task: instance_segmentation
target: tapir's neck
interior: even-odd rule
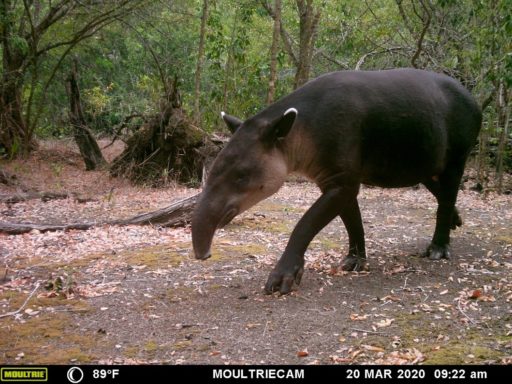
[[[313,180],[315,180],[317,176],[317,169],[315,151],[315,147],[313,141],[298,124],[292,128],[292,129],[285,139],[283,140],[281,148],[286,162],[287,163],[288,173],[299,173]]]
[[[256,119],[262,119],[268,121],[272,121],[283,114],[287,109],[293,108],[298,110],[298,117],[293,127],[286,137],[280,143],[279,148],[287,165],[288,173],[299,173],[314,181],[318,180],[320,169],[317,164],[318,158],[314,142],[310,135],[309,130],[303,118],[301,118],[301,113],[303,109],[300,101],[296,100],[295,93],[286,97],[271,105],[254,117]]]

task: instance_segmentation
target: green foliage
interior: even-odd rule
[[[396,1],[316,1],[312,3],[321,10],[313,58],[312,77],[331,71],[358,68],[363,70],[410,66],[413,55],[419,53],[416,63],[419,67],[449,74],[459,79],[482,102],[495,92],[498,84],[503,83],[510,93],[512,82],[512,1],[456,0],[424,0],[431,20],[418,53],[418,39],[424,27],[427,14],[419,0],[403,0],[401,10]],[[78,58],[79,79],[85,111],[92,128],[99,133],[111,134],[125,117],[134,113],[155,113],[164,90],[164,82],[178,75],[183,105],[186,111],[192,111],[194,102],[194,76],[197,57],[202,0],[177,0],[172,2],[148,2],[146,6],[96,32],[72,49],[72,54]],[[224,129],[219,117],[220,110],[245,118],[264,108],[268,84],[270,55],[273,21],[259,0],[210,0],[206,34],[205,61],[202,69],[200,103],[203,129],[209,131]],[[42,107],[37,133],[43,135],[64,135],[68,133],[68,101],[64,85],[70,69],[71,57],[64,59],[45,92],[45,82],[50,78],[66,47],[60,47],[50,51],[25,73],[24,101],[31,98],[41,103]],[[278,76],[276,96],[280,97],[292,91],[295,65],[281,42],[278,57]],[[79,13],[65,19],[41,38],[40,46],[64,39],[82,27],[88,16]],[[282,0],[282,25],[292,40],[292,49],[298,55],[299,19],[295,0]],[[28,50],[27,39],[13,34],[10,45],[20,51]],[[2,17],[15,22],[23,12],[22,2],[9,14]],[[485,129],[492,139],[497,139],[502,128],[488,123]],[[491,103],[485,113],[487,119],[497,118],[495,103]]]

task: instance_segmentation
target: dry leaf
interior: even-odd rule
[[[384,297],[380,300],[384,301],[388,301],[397,302],[401,301],[401,298],[397,296],[389,295]]]
[[[428,304],[422,303],[420,305],[419,303],[419,308],[425,312],[427,312],[428,313],[433,311],[433,310]]]
[[[329,357],[334,363],[349,363],[353,361],[353,359],[349,358],[345,358],[334,355],[333,355]]]
[[[385,350],[385,349],[380,347],[369,345],[362,344],[361,347],[363,347],[365,350],[375,352],[384,352]]]
[[[394,321],[394,319],[384,319],[375,323],[374,323],[377,327],[381,328],[390,326]]]
[[[369,315],[368,314],[362,315],[354,313],[350,315],[350,319],[353,321],[361,321],[367,319]]]

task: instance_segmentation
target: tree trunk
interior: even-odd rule
[[[504,162],[506,142],[508,138],[508,129],[510,114],[510,109],[508,103],[508,91],[506,86],[502,80],[498,87],[497,103],[496,107],[497,113],[497,128],[500,132],[496,157],[496,188],[498,193],[501,194],[503,189],[503,182]]]
[[[313,7],[313,0],[296,0],[297,8],[299,13],[300,25],[299,50],[299,55],[294,83],[294,88],[296,89],[308,81],[311,69],[313,55],[317,29],[320,16],[320,10],[315,10]]]
[[[270,69],[269,85],[268,89],[267,98],[267,104],[273,103],[275,95],[276,84],[277,80],[277,57],[279,46],[279,40],[281,25],[281,0],[274,0],[274,12],[275,16],[274,19],[273,34],[271,50]]]
[[[223,85],[223,93],[222,110],[225,111],[227,110],[228,99],[229,95],[229,85],[231,84],[234,77],[233,69],[234,69],[235,60],[234,53],[236,38],[238,32],[239,14],[239,10],[237,6],[235,13],[233,21],[231,35],[230,40],[230,45],[228,50],[226,59]]]
[[[25,155],[37,146],[29,132],[27,124],[23,115],[22,108],[23,75],[21,69],[26,58],[26,56],[20,48],[13,44],[13,5],[11,0],[0,0],[0,17],[2,28],[0,28],[0,36],[2,51],[2,82],[0,86],[0,157],[3,148],[4,155],[11,158],[20,155]]]
[[[25,155],[33,149],[37,148],[37,145],[27,131],[27,125],[23,116],[21,98],[21,88],[17,80],[12,78],[14,76],[7,76],[4,71],[4,76],[0,99],[0,148],[3,148],[4,154],[10,158],[20,155]]]
[[[289,34],[284,27],[282,23],[282,18],[280,18],[280,28],[279,30],[283,44],[283,47],[287,54],[289,55],[290,59],[297,68],[298,65],[298,60],[293,50],[292,45],[292,40]],[[271,18],[275,21],[277,17],[275,12],[271,5],[265,0],[261,0],[261,3]]]
[[[74,136],[87,170],[93,170],[105,166],[107,163],[103,156],[99,147],[92,133],[88,128],[83,112],[80,97],[80,93],[77,78],[77,63],[75,59],[67,84],[67,89],[70,102],[70,121],[74,131]]]
[[[195,76],[194,104],[194,110],[195,114],[194,119],[195,122],[201,121],[200,100],[200,95],[201,75],[204,59],[204,50],[206,30],[206,23],[208,16],[208,0],[203,0],[203,4],[201,20],[200,34],[198,52],[196,69]]]
[[[489,127],[484,124],[479,134],[478,143],[477,166],[477,184],[483,187],[487,188],[486,184],[488,179],[488,173],[487,175],[488,167],[489,136]],[[492,122],[492,116],[488,121]]]

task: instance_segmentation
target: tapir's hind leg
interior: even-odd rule
[[[441,185],[439,180],[430,179],[423,183],[428,190],[434,195],[439,203],[439,199],[441,195]],[[450,230],[454,230],[458,227],[462,226],[463,222],[458,211],[456,207],[454,207],[454,210],[451,223]]]
[[[340,216],[346,228],[349,239],[349,252],[343,262],[342,269],[346,271],[360,271],[366,269],[367,265],[366,260],[365,245],[364,232],[357,196],[355,196],[351,199],[346,201],[344,207],[340,212]]]
[[[462,224],[462,221],[455,206],[458,191],[464,168],[464,161],[460,164],[450,164],[446,169],[439,177],[439,181],[429,181],[425,183],[427,187],[434,195],[438,202],[436,225],[433,238],[424,255],[433,260],[450,257],[449,242],[450,244],[450,229],[454,229],[457,226]]]

